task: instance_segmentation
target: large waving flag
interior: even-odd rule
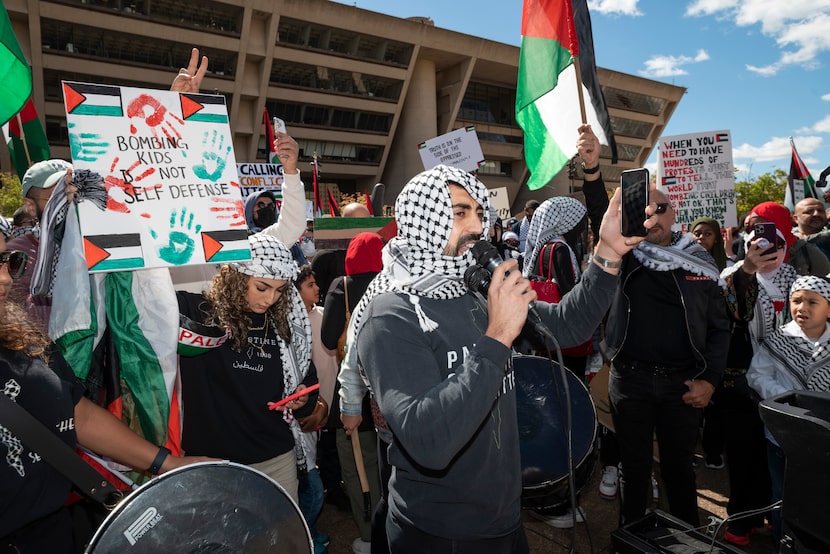
[[[4,124],[18,113],[32,93],[32,76],[30,68],[12,28],[11,22],[3,2],[0,2],[0,125]]]
[[[587,121],[601,142],[611,148],[613,164],[617,161],[616,146],[604,97],[599,84],[594,57],[591,24],[586,0],[525,0],[522,25],[522,38],[517,89],[516,118],[524,133],[525,159],[532,173],[527,186],[532,190],[543,187],[554,178],[576,153],[577,129],[583,123],[579,101],[577,68],[574,63],[578,59],[583,96],[589,100],[585,107]]]
[[[47,137],[38,117],[33,101],[30,97],[18,114],[9,121],[9,133],[10,137],[9,148],[13,164],[18,175],[22,181],[24,175],[31,164],[50,158],[50,149]]]
[[[785,205],[790,211],[794,211],[794,206],[801,200],[808,197],[819,198],[815,185],[815,181],[798,154],[791,136],[790,141],[792,152],[791,163],[788,178],[788,183],[785,192]]]

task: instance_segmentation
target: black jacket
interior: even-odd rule
[[[702,369],[696,377],[709,382],[716,387],[722,377],[726,364],[730,335],[730,325],[722,290],[718,284],[710,280],[703,281],[696,275],[681,268],[671,271],[683,302],[687,328],[697,364]],[[612,362],[623,346],[627,333],[629,309],[632,301],[625,292],[627,282],[636,271],[647,271],[631,252],[624,256],[620,275],[621,281],[613,301],[605,328],[606,334],[603,346],[606,355]],[[652,310],[655,315],[654,338],[659,341],[659,320],[661,312],[660,307],[655,305]],[[634,300],[639,303],[649,303],[653,300],[647,297]]]

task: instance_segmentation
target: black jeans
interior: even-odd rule
[[[623,524],[629,524],[644,517],[651,498],[651,478],[653,455],[653,438],[656,431],[659,450],[661,475],[664,481],[670,513],[695,527],[699,524],[696,484],[693,462],[702,410],[683,403],[682,396],[689,388],[683,383],[698,374],[695,369],[673,372],[654,372],[642,367],[635,368],[622,364],[614,364],[611,369],[609,395],[621,460],[623,475],[621,520]]]
[[[421,554],[425,553],[436,554],[529,554],[529,547],[523,526],[521,525],[513,532],[503,537],[463,541],[447,539],[425,533],[413,527],[402,523],[389,512],[386,523],[386,528],[391,554]]]

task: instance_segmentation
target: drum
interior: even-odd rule
[[[522,508],[549,508],[562,505],[569,500],[567,446],[568,436],[565,391],[562,382],[562,375],[558,364],[545,358],[533,356],[514,356],[513,361],[516,389],[523,487]],[[586,484],[593,470],[595,460],[596,414],[594,405],[586,386],[571,371],[566,371],[572,415],[571,443],[576,493]]]
[[[118,552],[142,553],[177,552],[189,553],[274,552],[309,554],[313,551],[313,544],[306,522],[297,506],[280,485],[264,474],[247,466],[230,462],[205,462],[182,467],[155,478],[131,493],[111,512],[94,535],[85,552],[98,554]]]

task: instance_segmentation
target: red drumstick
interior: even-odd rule
[[[306,388],[299,390],[285,398],[277,402],[269,402],[268,405],[269,410],[273,410],[286,404],[300,397],[308,394],[320,388],[319,382]]]

